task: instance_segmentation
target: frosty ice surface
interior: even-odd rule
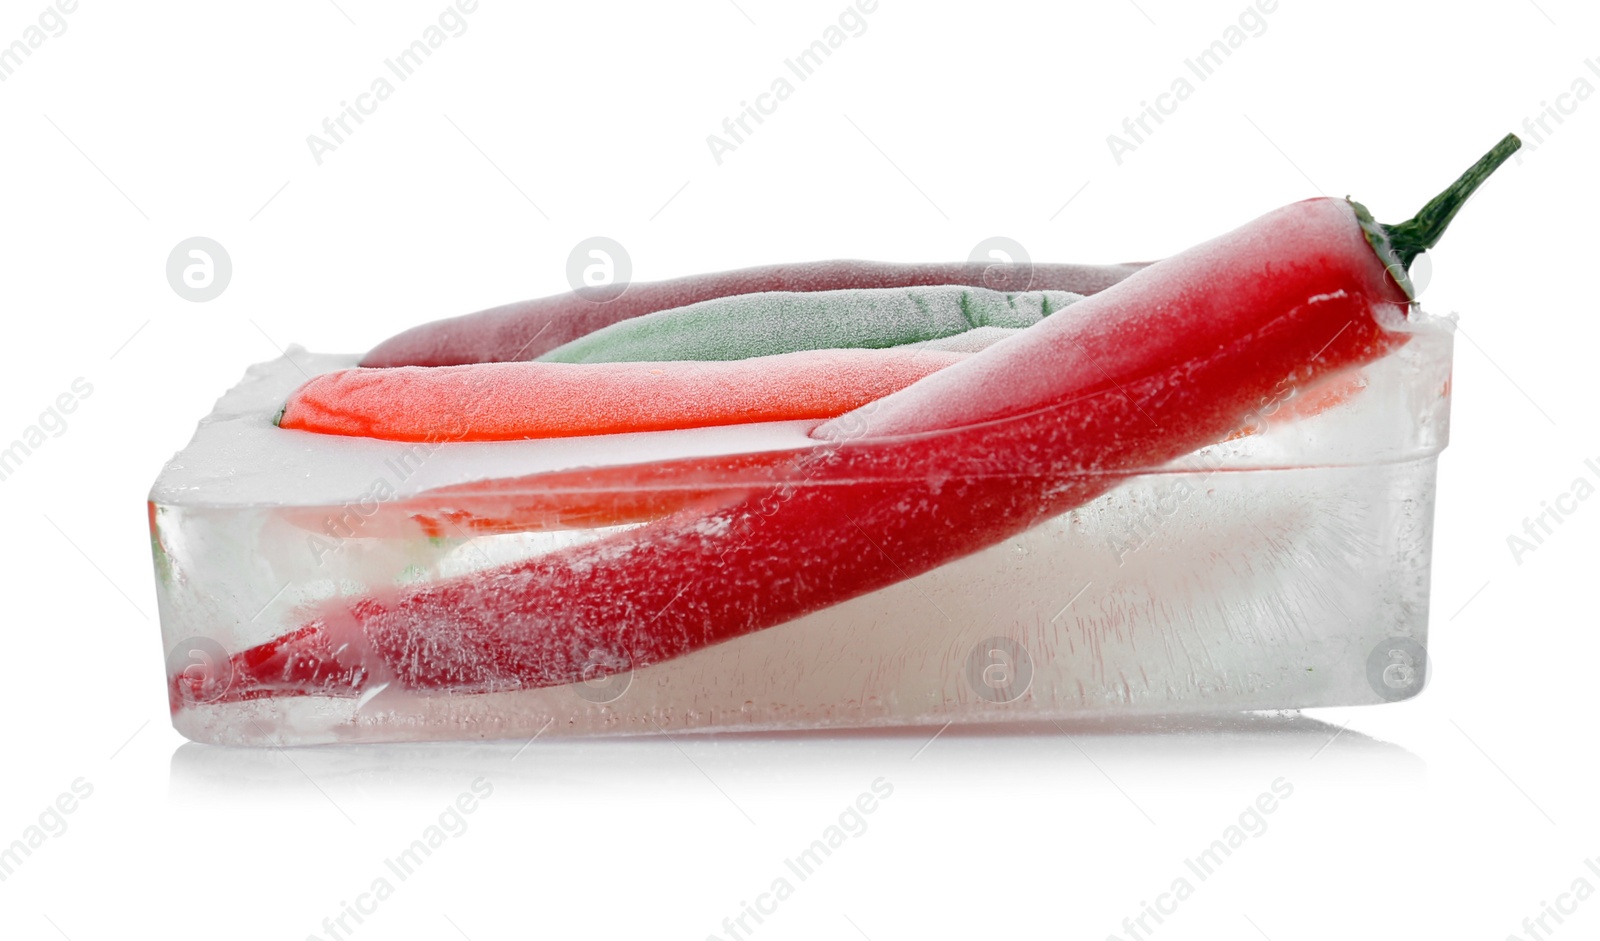
[[[159,599],[176,728],[195,740],[247,744],[404,740],[699,730],[757,730],[994,721],[1375,703],[1413,696],[1424,682],[1435,463],[1447,439],[1451,340],[1448,324],[1424,319],[1408,344],[1335,384],[1264,403],[1249,432],[1122,481],[1098,498],[991,547],[861,597],[667,661],[565,685],[538,688],[410,690],[376,681],[337,695],[336,683],[302,695],[230,696],[230,656],[295,631],[319,605],[468,578],[566,547],[613,537],[639,525],[608,512],[638,496],[573,485],[559,499],[609,511],[538,517],[538,527],[495,526],[492,506],[538,504],[550,494],[500,493],[490,502],[430,495],[482,480],[630,465],[649,461],[815,448],[800,422],[542,441],[403,443],[287,432],[271,423],[286,397],[310,375],[350,366],[355,357],[291,353],[251,369],[162,473],[150,497]]]

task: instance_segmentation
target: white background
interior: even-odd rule
[[[0,87],[0,285],[4,285],[0,439],[10,441],[79,376],[94,387],[67,425],[3,482],[5,607],[0,844],[14,840],[79,777],[94,791],[0,888],[0,936],[84,941],[130,936],[329,938],[323,926],[480,775],[495,789],[455,836],[350,935],[357,938],[728,937],[724,925],[878,777],[894,786],[868,824],[750,934],[751,938],[1113,937],[1278,777],[1295,789],[1254,837],[1159,926],[1155,938],[1531,937],[1522,925],[1573,885],[1600,850],[1593,763],[1598,499],[1583,503],[1543,547],[1514,561],[1506,539],[1600,460],[1594,409],[1596,152],[1600,102],[1586,100],[1484,188],[1436,251],[1426,306],[1460,314],[1452,443],[1440,466],[1429,691],[1399,706],[1320,711],[1311,719],[1224,722],[1195,734],[1142,728],[1008,736],[966,733],[727,738],[264,752],[186,746],[168,724],[143,501],[156,472],[243,369],[289,343],[354,352],[421,321],[564,290],[567,252],[597,233],[626,245],[639,280],[779,261],[839,257],[954,261],[994,234],[1017,239],[1041,262],[1157,258],[1304,196],[1354,194],[1386,221],[1404,218],[1500,137],[1586,77],[1600,15],[1579,0],[1510,0],[1468,5],[1284,0],[1252,37],[1119,166],[1105,141],[1237,18],[1245,1],[937,4],[882,0],[867,22],[739,148],[716,164],[704,141],[835,19],[845,0],[544,4],[490,0],[319,167],[305,140],[435,19],[445,2],[84,3]],[[167,253],[195,234],[219,240],[234,260],[231,285],[208,304],[181,300],[164,278]],[[45,0],[0,2],[0,44],[22,37]],[[1553,932],[1557,938],[1600,934],[1600,899],[1587,899]]]

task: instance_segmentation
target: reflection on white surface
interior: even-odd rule
[[[169,797],[177,801],[301,795],[366,799],[403,798],[454,787],[481,775],[517,790],[625,796],[634,789],[658,795],[688,775],[695,786],[714,785],[748,793],[868,779],[887,772],[933,774],[951,784],[1024,779],[1032,784],[1169,788],[1223,785],[1235,778],[1254,786],[1265,778],[1316,767],[1319,773],[1355,772],[1365,779],[1414,780],[1426,771],[1423,761],[1402,747],[1294,712],[993,727],[980,726],[756,735],[661,735],[627,738],[268,748],[234,748],[185,743],[172,754]]]

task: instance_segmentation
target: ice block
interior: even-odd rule
[[[174,725],[195,740],[251,744],[987,722],[1388,702],[1416,694],[1424,683],[1434,471],[1447,435],[1452,324],[1415,306],[1404,271],[1481,179],[1510,153],[1503,144],[1408,224],[1378,226],[1359,204],[1326,198],[1296,203],[1140,271],[1035,323],[992,336],[938,369],[840,416],[561,437],[472,440],[473,422],[435,421],[442,434],[419,442],[280,427],[276,417],[308,379],[351,368],[359,358],[301,351],[253,368],[160,475],[149,506]]]
[[[776,494],[771,470],[751,457],[814,448],[803,422],[524,442],[410,444],[294,433],[295,445],[283,448],[272,414],[305,377],[350,366],[358,357],[291,353],[251,369],[163,473],[151,499],[163,641],[172,675],[207,679],[172,714],[177,729],[196,741],[248,744],[374,741],[703,730],[769,730],[1291,708],[1383,702],[1415,694],[1422,677],[1387,685],[1380,672],[1425,646],[1436,460],[1447,439],[1452,338],[1448,321],[1426,320],[1406,346],[1355,374],[1349,397],[1310,416],[1293,414],[1309,394],[1288,397],[1261,428],[1128,478],[1098,497],[973,554],[834,606],[667,661],[559,686],[467,692],[368,687],[353,693],[229,699],[230,657],[303,627],[307,609],[380,591],[492,576],[504,567],[637,531],[666,508],[758,490]],[[601,471],[717,457],[728,470],[695,478],[663,474],[657,491],[618,490]],[[498,516],[514,521],[500,531],[472,524]],[[631,502],[660,502],[625,520]],[[526,482],[497,488],[473,485],[496,479]],[[789,486],[827,488],[799,476]]]

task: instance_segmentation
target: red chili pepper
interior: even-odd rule
[[[727,361],[624,362],[587,364],[516,362],[444,367],[355,368],[318,375],[293,392],[277,422],[281,428],[400,441],[489,441],[613,434],[760,422],[834,417],[901,389],[971,354],[900,347],[886,349],[813,350]]]
[[[532,360],[561,345],[622,320],[722,297],[769,291],[814,291],[947,285],[962,285],[1012,291],[1055,290],[1087,295],[1105,289],[1143,267],[1145,263],[1102,265],[1035,264],[1004,272],[1027,283],[994,284],[994,266],[978,262],[914,264],[837,260],[766,266],[631,285],[619,296],[601,303],[571,292],[424,324],[405,331],[375,346],[359,363],[364,367],[429,366]]]
[[[1510,135],[1411,222],[1379,227],[1358,203],[1326,198],[1297,202],[1143,270],[1116,286],[896,394],[818,428],[835,440],[792,458],[780,484],[711,511],[681,513],[599,541],[420,588],[396,589],[325,607],[305,627],[232,657],[234,683],[224,699],[303,694],[352,695],[377,682],[414,690],[466,692],[559,685],[656,663],[848,600],[983,549],[1105,492],[1131,476],[1223,439],[1283,392],[1372,361],[1406,342],[1407,267],[1441,232],[1471,191],[1520,144]],[[174,708],[198,690],[182,676],[173,679]]]
[[[707,510],[723,507],[765,488],[778,486],[795,460],[795,451],[749,453],[706,459],[580,469],[474,481],[431,489],[392,503],[363,522],[362,536],[376,539],[449,538],[558,529],[585,529],[651,521],[687,509]],[[1367,382],[1359,372],[1348,372],[1300,387],[1294,399],[1264,410],[1229,436],[1230,440],[1257,433],[1268,425],[1304,419],[1346,402],[1363,390]],[[327,509],[320,507],[287,507],[281,512],[285,521],[313,533],[327,531]]]

